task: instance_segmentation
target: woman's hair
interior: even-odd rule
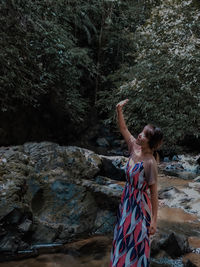
[[[151,148],[154,152],[154,157],[157,159],[158,156],[156,152],[154,151],[159,148],[163,141],[163,134],[160,128],[155,126],[151,124],[147,124],[149,125],[146,125],[147,130],[146,131],[146,135],[149,140],[149,144],[150,150]]]

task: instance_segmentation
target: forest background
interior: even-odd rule
[[[0,5],[0,64],[0,145],[20,144],[26,141],[37,140],[46,140],[53,141],[63,144],[69,144],[82,136],[98,123],[103,123],[117,132],[115,105],[122,100],[129,97],[124,113],[129,130],[134,134],[138,133],[146,123],[153,123],[162,128],[165,136],[164,150],[180,151],[181,145],[186,145],[194,150],[198,150],[200,143],[200,118],[199,114],[200,104],[200,2],[196,0],[123,0],[55,0],[1,0]]]

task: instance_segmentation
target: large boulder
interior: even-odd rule
[[[73,146],[63,147],[57,144],[48,142],[41,143],[27,143],[20,146],[0,148],[0,216],[0,248],[1,252],[15,251],[19,250],[26,249],[35,244],[60,242],[63,243],[68,242],[77,237],[84,236],[93,233],[105,233],[112,232],[115,220],[117,206],[119,202],[123,187],[114,180],[100,175],[102,164],[102,157],[89,150]]]

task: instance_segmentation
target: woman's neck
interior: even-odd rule
[[[153,152],[150,148],[146,147],[141,147],[141,154],[142,156],[153,155]]]

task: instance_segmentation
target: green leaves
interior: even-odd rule
[[[94,0],[68,0],[48,1],[32,0],[28,1],[22,0],[10,1],[1,1],[0,8],[0,29],[2,34],[0,41],[0,87],[0,109],[4,112],[17,109],[19,105],[38,109],[45,99],[49,100],[53,110],[58,110],[69,118],[70,122],[79,127],[85,120],[90,109],[97,105],[98,112],[107,124],[112,124],[116,128],[115,105],[122,99],[129,98],[129,104],[125,108],[125,113],[128,125],[133,134],[139,132],[144,125],[150,122],[158,125],[163,129],[167,145],[173,146],[187,134],[199,135],[200,123],[199,113],[200,101],[200,95],[199,86],[200,82],[199,23],[199,6],[196,1],[164,0],[145,1],[129,0],[124,1]]]
[[[84,30],[87,26],[88,31],[96,32],[96,29],[90,20],[87,14],[80,13],[83,7],[86,10],[90,8],[83,0],[78,3],[74,3],[74,1],[38,1],[6,1],[0,4],[0,9],[1,25],[3,37],[0,41],[1,75],[0,74],[1,87],[0,106],[3,111],[7,111],[17,109],[19,101],[23,105],[38,108],[41,102],[46,96],[53,95],[53,105],[57,106],[70,118],[72,123],[78,123],[83,120],[87,113],[89,102],[85,94],[83,98],[81,87],[81,81],[85,76],[88,78],[95,74],[95,65],[89,55],[89,49],[77,46],[76,26]],[[74,12],[74,4],[79,8],[78,13]],[[75,23],[80,19],[79,26]]]
[[[200,99],[199,95],[200,75],[199,61],[200,55],[200,50],[196,48],[199,42],[198,31],[194,30],[199,24],[196,18],[199,16],[199,8],[194,8],[191,1],[166,1],[162,0],[159,5],[152,8],[150,17],[144,25],[137,27],[132,39],[136,48],[135,59],[132,63],[125,64],[116,72],[112,74],[112,79],[118,87],[109,94],[101,97],[106,98],[105,104],[111,102],[116,103],[125,98],[129,98],[128,106],[125,107],[125,112],[127,123],[133,134],[139,132],[144,125],[150,122],[159,126],[162,128],[165,136],[166,146],[176,147],[178,143],[187,135],[191,134],[195,136],[199,135],[200,124],[199,107]],[[109,118],[113,117],[113,123],[115,126],[115,117],[108,107]],[[100,103],[103,107],[103,98]]]

